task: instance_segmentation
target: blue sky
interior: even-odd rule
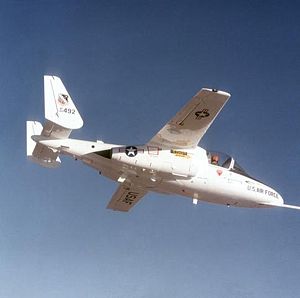
[[[276,209],[269,210],[241,209],[204,204],[193,206],[190,200],[174,196],[150,194],[129,214],[114,213],[104,209],[117,185],[79,163],[65,158],[59,170],[44,169],[27,161],[25,154],[25,120],[43,121],[43,74],[60,75],[85,121],[84,127],[73,133],[73,137],[92,140],[101,139],[108,142],[124,144],[145,143],[202,87],[213,87],[230,92],[233,96],[201,142],[202,147],[226,152],[234,156],[248,172],[278,190],[289,204],[300,204],[299,165],[299,123],[300,31],[299,4],[295,1],[46,1],[0,1],[0,74],[1,102],[0,119],[1,129],[0,270],[0,297],[11,298],[60,297],[167,297],[298,297],[300,290],[300,213],[294,210]]]

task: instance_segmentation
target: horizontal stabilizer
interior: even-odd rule
[[[42,134],[43,129],[42,124],[36,121],[27,121],[26,123],[27,139],[27,155],[28,159],[45,167],[50,168],[54,168],[59,166],[60,164],[60,160],[58,156],[58,152],[51,149],[41,144],[37,144],[32,138],[32,136],[34,136]]]
[[[51,168],[55,168],[59,166],[60,166],[61,162],[59,157],[58,156],[58,152],[55,152],[51,149],[41,144],[37,144],[35,148],[31,157],[29,157],[31,161],[35,162],[44,167]]]

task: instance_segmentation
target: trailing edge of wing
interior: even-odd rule
[[[154,136],[148,143],[151,146],[161,146],[167,148],[195,148],[227,101],[231,94],[213,89],[203,88]]]
[[[126,212],[130,210],[147,192],[146,190],[138,186],[133,185],[129,186],[125,184],[121,184],[118,188],[107,206],[107,209],[111,209],[117,211],[121,211]]]

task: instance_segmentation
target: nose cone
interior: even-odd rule
[[[270,187],[265,185],[264,185],[258,190],[260,190],[263,200],[267,203],[277,205],[281,205],[285,202],[284,201],[282,197],[277,191]]]
[[[280,204],[284,204],[284,201],[282,197],[279,193],[277,193],[278,195],[278,201]]]
[[[284,201],[281,195],[275,190],[271,188],[268,188],[270,189],[265,192],[265,193],[269,198],[273,202],[280,205],[284,204]]]

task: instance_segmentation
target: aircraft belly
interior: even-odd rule
[[[96,170],[101,174],[106,177],[115,181],[119,178],[120,174],[120,170],[114,163],[114,162],[108,159],[98,156],[93,155],[95,154],[89,154],[87,155],[82,157],[81,159],[83,163],[90,167],[91,167]]]
[[[260,206],[258,202],[258,196],[248,191],[244,183],[240,183],[229,181],[218,181],[200,177],[196,177],[188,180],[183,180],[163,181],[157,190],[161,192],[175,193],[175,194],[196,199],[201,201],[205,201],[211,203],[227,205],[241,207],[247,207],[251,208]]]
[[[138,185],[149,191],[164,193],[175,194],[211,203],[227,205],[239,207],[264,207],[261,204],[270,202],[270,198],[266,197],[265,192],[271,195],[276,195],[269,190],[264,190],[259,188],[259,183],[251,179],[246,181],[244,177],[228,171],[219,175],[217,171],[210,169],[203,171],[195,177],[180,177],[158,171],[155,171],[151,168],[142,168],[138,162],[129,163],[119,160],[106,158],[92,153],[86,155],[81,158],[84,163],[97,170],[107,177],[115,181],[121,182],[125,180]]]

